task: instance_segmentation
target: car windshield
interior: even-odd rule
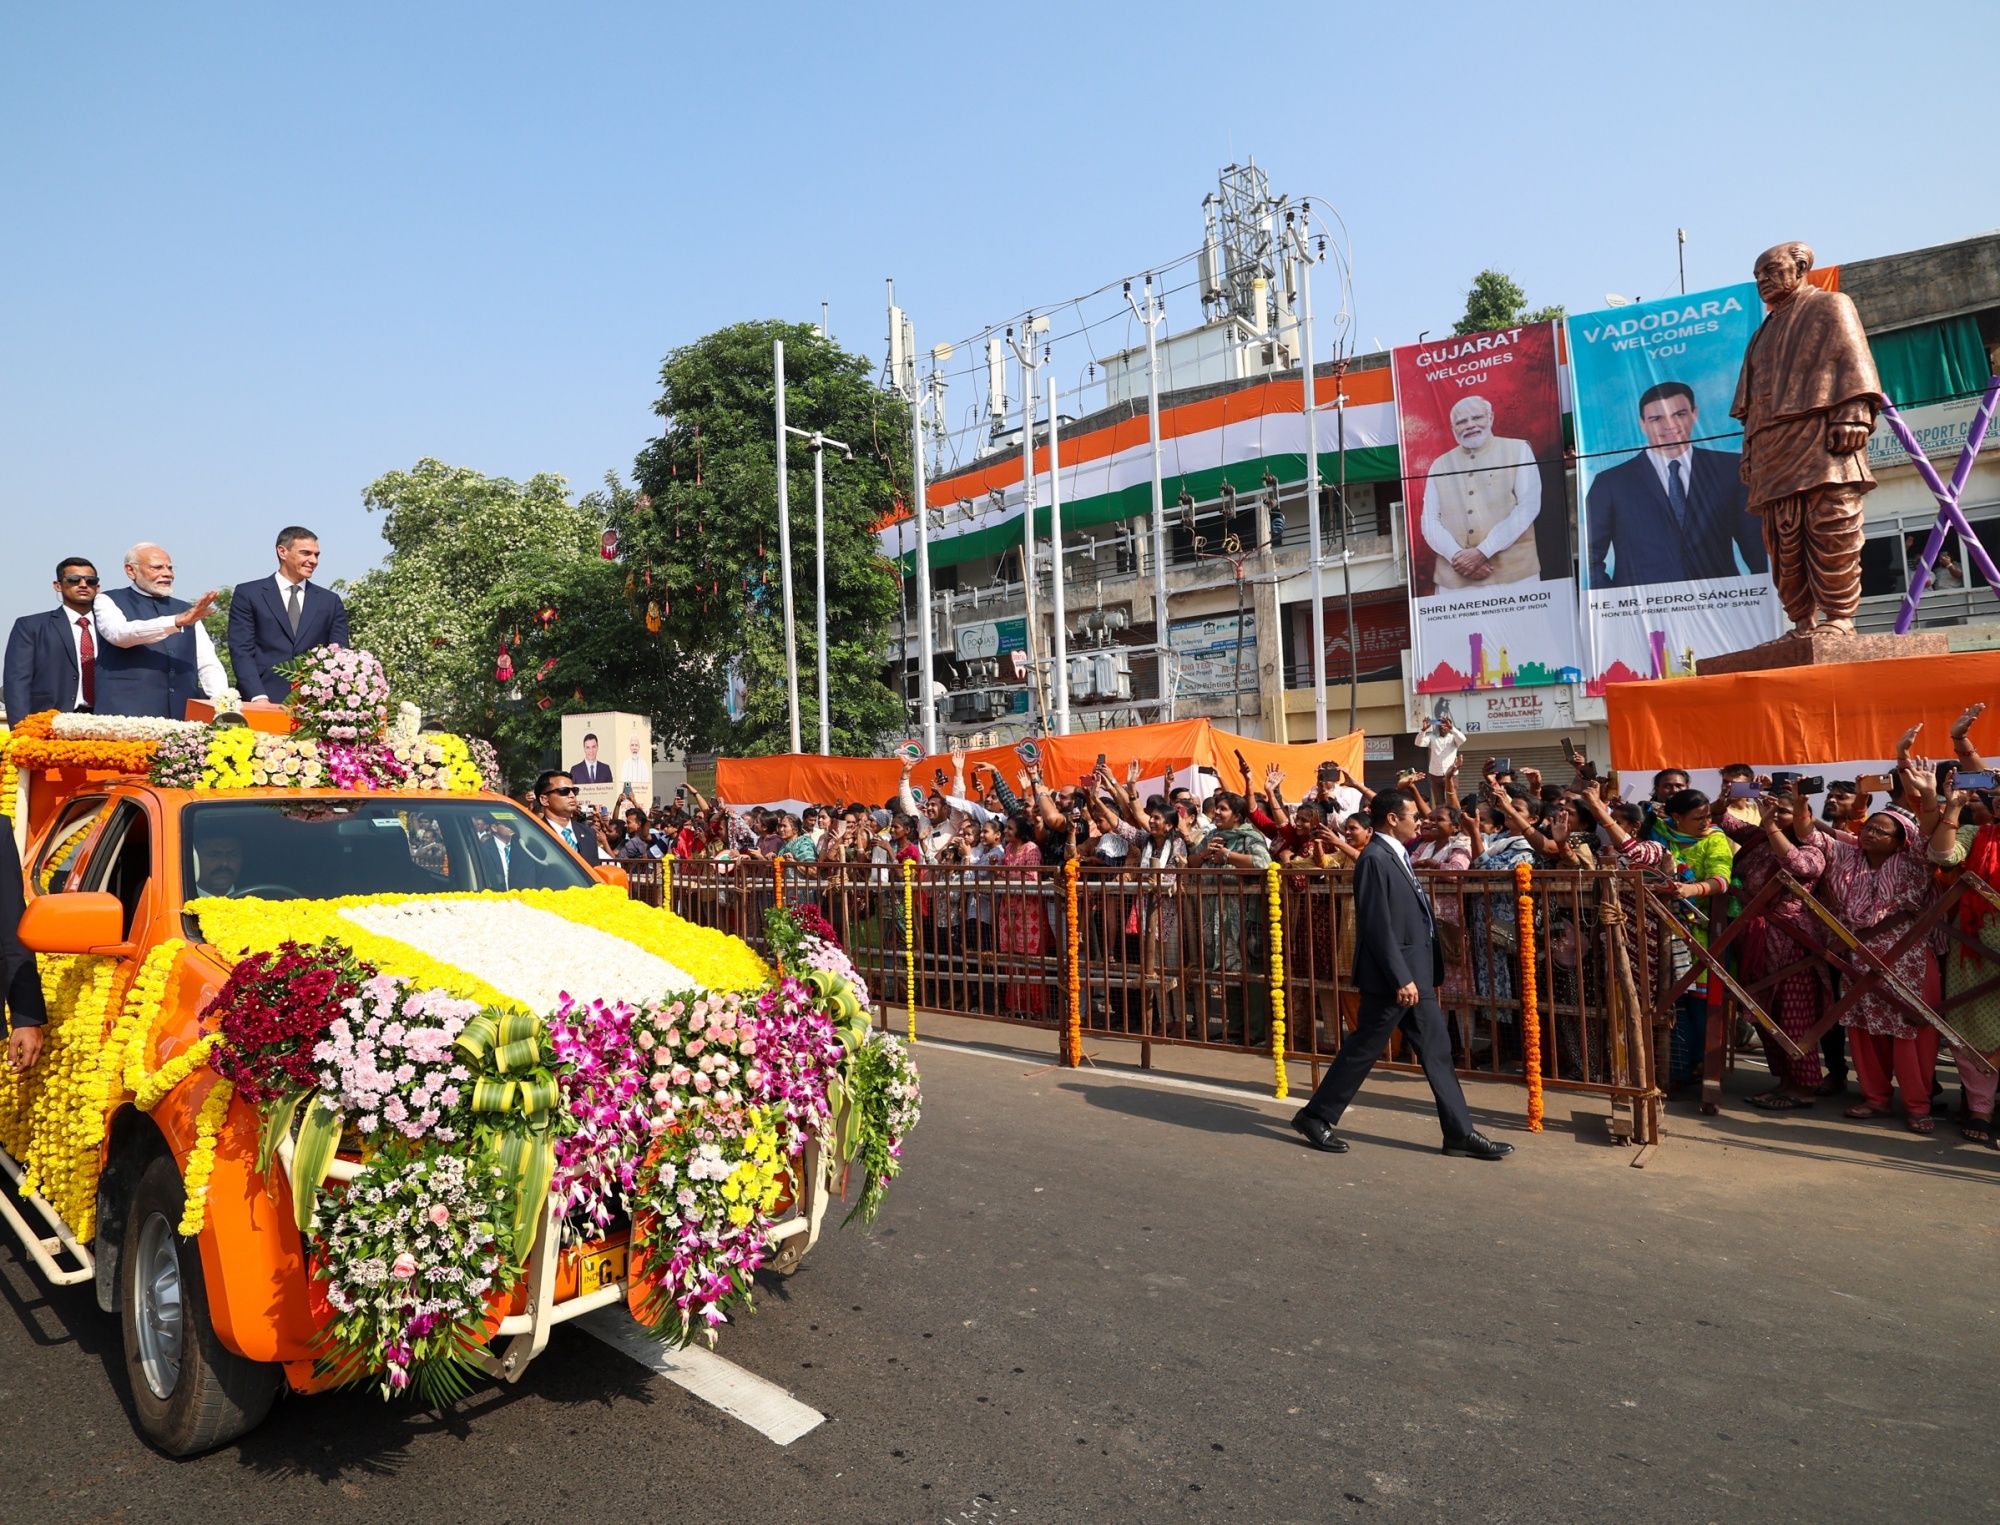
[[[204,801],[183,807],[183,881],[186,900],[217,896],[274,899],[319,899],[353,895],[579,887],[596,882],[564,846],[533,816],[507,802],[453,799],[415,804],[407,797],[348,797]]]

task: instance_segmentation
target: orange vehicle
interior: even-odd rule
[[[563,915],[578,939],[643,935],[602,929],[636,927],[692,970],[681,943],[708,957],[754,957],[745,946],[629,901],[605,886],[622,874],[589,868],[535,816],[502,795],[479,789],[383,790],[163,787],[116,750],[78,751],[75,765],[51,764],[61,748],[17,749],[12,777],[28,897],[19,937],[38,957],[52,1006],[43,1059],[23,1080],[0,1076],[0,1211],[44,1277],[56,1284],[94,1283],[99,1308],[121,1318],[125,1364],[140,1429],[159,1448],[180,1456],[216,1446],[257,1425],[284,1388],[307,1393],[344,1376],[325,1362],[331,1307],[294,1185],[305,1125],[260,1112],[199,1064],[207,1014],[243,952],[228,930],[260,918],[293,930],[371,906],[502,907],[515,917]],[[476,1366],[494,1378],[518,1382],[556,1323],[628,1298],[627,1225],[617,1221],[590,1236],[562,1232],[562,1202],[545,1190],[516,1279],[495,1294]],[[826,1198],[817,1140],[796,1161],[767,1218],[768,1266],[789,1271],[818,1236]],[[368,1166],[350,1125],[323,1176],[334,1194]],[[460,993],[508,984],[501,947],[490,970],[461,982]],[[400,947],[352,921],[357,947]],[[276,1136],[279,1161],[259,1169],[260,1147]],[[655,955],[630,940],[621,943],[636,965]]]

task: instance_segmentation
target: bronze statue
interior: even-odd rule
[[[1817,607],[1821,629],[1852,634],[1859,601],[1864,495],[1876,485],[1866,461],[1866,446],[1877,417],[1880,387],[1869,346],[1852,300],[1808,284],[1814,254],[1803,242],[1787,242],[1760,254],[1753,271],[1768,314],[1747,347],[1731,414],[1744,422],[1741,475],[1748,488],[1748,511],[1761,516],[1775,586],[1796,636],[1812,632]]]

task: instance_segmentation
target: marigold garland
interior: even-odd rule
[[[1268,933],[1271,1022],[1271,1050],[1275,1076],[1274,1097],[1282,1100],[1289,1095],[1288,1075],[1285,1063],[1286,1025],[1285,969],[1283,953],[1283,925],[1281,895],[1281,875],[1279,865],[1275,861],[1267,867],[1269,919]]]
[[[89,955],[43,956],[37,959],[49,1013],[40,1062],[23,1076],[0,1068],[0,1144],[23,1166],[22,1190],[42,1196],[81,1241],[92,1238],[103,1114],[99,1101],[106,1025],[118,972],[116,959]]]
[[[1527,1123],[1530,1132],[1542,1132],[1543,1110],[1543,1090],[1540,1013],[1538,1004],[1537,957],[1534,933],[1534,902],[1532,894],[1532,867],[1526,862],[1515,865],[1522,1034],[1523,1038],[1523,1061],[1528,1094]]]
[[[907,1007],[907,1027],[909,1040],[913,1045],[917,1040],[916,950],[917,940],[915,921],[915,862],[906,859],[902,865]]]
[[[12,732],[4,720],[0,720],[0,814],[11,821],[17,817],[18,773],[11,756],[10,743]]]
[[[176,1055],[151,1074],[135,1095],[135,1106],[142,1112],[150,1112],[169,1094],[198,1069],[205,1065],[212,1051],[220,1040],[219,1034],[209,1034]]]
[[[123,1015],[106,1050],[116,1048],[122,1089],[136,1094],[148,1078],[150,1057],[157,1052],[158,1025],[164,1010],[166,989],[171,971],[187,943],[175,937],[164,941],[147,954],[127,993]],[[116,1098],[106,1087],[106,1110]]]
[[[16,769],[82,768],[124,774],[144,774],[150,766],[157,747],[157,741],[118,741],[102,739],[63,739],[55,737],[52,730],[56,712],[52,710],[29,715],[13,725],[6,743],[7,761]]]
[[[205,1221],[205,1208],[215,1161],[217,1142],[235,1089],[232,1081],[218,1077],[201,1106],[196,1121],[196,1138],[183,1173],[184,1209],[177,1230],[181,1236],[191,1238],[200,1233]]]
[[[1065,1062],[1073,1068],[1082,1062],[1081,1033],[1081,979],[1078,860],[1071,856],[1064,863],[1067,955],[1067,1007],[1064,1044]]]

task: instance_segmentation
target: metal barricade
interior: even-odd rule
[[[632,896],[742,938],[769,957],[763,913],[779,900],[818,906],[842,940],[886,1021],[908,1005],[913,967],[919,1009],[1040,1029],[1065,1030],[1073,1003],[1080,1037],[1137,1041],[1143,1065],[1157,1044],[1262,1054],[1272,1051],[1274,952],[1282,975],[1285,1058],[1307,1063],[1313,1081],[1356,1024],[1361,996],[1351,981],[1356,920],[1352,871],[1290,864],[1270,873],[1197,867],[1139,868],[1081,863],[1076,876],[1075,961],[1070,960],[1069,891],[1062,866],[968,867],[874,863],[791,864],[724,858],[636,866],[630,877]],[[1658,1012],[1661,929],[1633,870],[1534,871],[1525,918],[1515,875],[1503,872],[1420,873],[1432,902],[1445,972],[1437,994],[1450,1031],[1455,1068],[1469,1077],[1606,1096],[1613,1104],[1613,1132],[1643,1145],[1659,1139],[1656,1038],[1673,1011]],[[1531,1078],[1521,1021],[1523,972],[1532,967],[1537,994],[1539,1071]],[[1399,1034],[1384,1061],[1392,1068],[1418,1069]]]

